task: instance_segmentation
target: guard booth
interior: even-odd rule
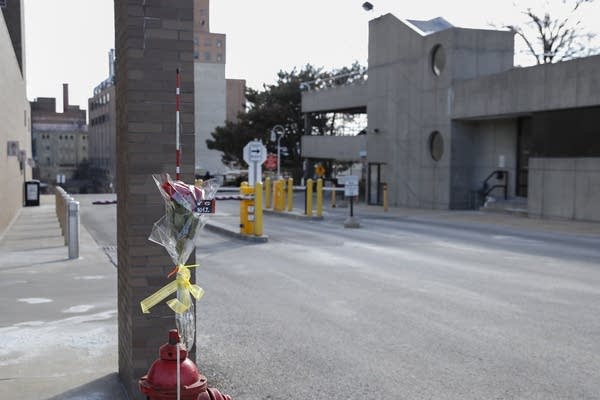
[[[24,183],[24,206],[40,206],[40,180],[31,180]]]

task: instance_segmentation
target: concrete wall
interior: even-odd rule
[[[195,165],[196,173],[203,175],[207,170],[212,174],[222,174],[227,170],[226,166],[221,162],[221,152],[214,150],[209,150],[206,144],[206,140],[212,138],[211,134],[217,126],[224,125],[226,118],[226,91],[225,68],[225,64],[207,63],[194,63],[195,107],[196,157]]]
[[[302,155],[305,158],[317,158],[328,159],[330,158],[341,161],[360,161],[360,151],[366,151],[367,135],[347,136],[312,136],[306,135],[301,137]]]
[[[520,114],[548,110],[594,106],[600,104],[600,55],[568,61],[525,68],[515,68],[508,71],[490,76],[454,83],[453,91],[452,118],[470,118]]]
[[[352,84],[344,85],[317,90],[306,91],[302,92],[302,112],[319,112],[365,108],[367,103],[367,81],[362,81]]]
[[[452,163],[459,159],[451,154],[455,150],[452,125],[453,84],[458,80],[500,72],[512,66],[513,37],[510,32],[452,28],[424,35],[413,29],[407,24],[388,14],[371,21],[369,36],[368,132],[380,131],[368,136],[368,162],[385,163],[382,179],[388,183],[391,204],[427,208],[447,208],[451,206],[451,187],[459,185],[452,176]],[[429,138],[436,131],[440,133],[444,143],[444,153],[437,162],[431,157]],[[441,46],[445,55],[445,65],[439,74],[434,73],[431,62],[435,46]],[[458,181],[472,181],[459,177]],[[472,172],[462,171],[470,176]],[[459,167],[464,170],[466,163]]]
[[[25,164],[24,172],[20,168],[20,164],[16,156],[7,156],[7,141],[18,141],[20,149],[26,151],[28,159],[32,156],[31,147],[30,122],[30,107],[26,95],[26,87],[4,18],[0,12],[0,133],[0,187],[4,188],[0,192],[0,236],[23,204],[23,183],[25,179],[32,179],[31,168]]]
[[[4,16],[5,23],[10,35],[10,41],[11,39],[13,49],[23,77],[26,75],[25,52],[25,40],[24,17],[24,0],[11,0],[6,2],[6,6],[1,9]]]
[[[528,210],[530,216],[539,217],[549,217],[593,221],[600,221],[600,158],[530,158],[529,163],[529,179]]]

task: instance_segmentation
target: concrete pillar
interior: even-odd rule
[[[175,327],[173,312],[162,303],[153,308],[150,314],[142,314],[139,302],[169,281],[166,275],[173,267],[173,262],[162,247],[147,240],[153,225],[164,213],[164,204],[152,179],[151,174],[167,172],[175,176],[175,94],[176,68],[181,69],[181,179],[193,184],[195,150],[194,146],[193,17],[193,0],[140,0],[136,1],[115,1],[116,78],[117,136],[117,153],[118,285],[119,365],[119,375],[131,399],[143,399],[138,390],[137,379],[147,372],[169,330]]]

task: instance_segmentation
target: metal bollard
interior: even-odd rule
[[[74,259],[79,258],[79,209],[80,203],[73,200],[68,203],[68,246],[69,259]]]
[[[62,199],[63,206],[62,215],[62,222],[64,229],[63,235],[64,239],[64,245],[69,245],[69,205],[71,201],[76,201],[66,193],[65,194]]]
[[[317,191],[316,195],[317,207],[317,215],[318,217],[322,217],[323,205],[323,179],[319,178],[318,180],[317,178]]]
[[[271,208],[271,193],[272,189],[271,180],[268,176],[265,180],[264,186],[265,192],[265,204],[264,208],[269,209]]]
[[[292,212],[293,210],[293,178],[288,178],[287,185],[287,211]]]
[[[307,199],[305,200],[306,206],[305,211],[305,215],[312,217],[313,212],[312,208],[313,202],[313,180],[309,178],[306,182],[306,193],[305,197]]]
[[[383,208],[386,213],[388,210],[388,189],[387,184],[383,184]]]
[[[263,236],[263,198],[262,200],[263,192],[263,186],[261,182],[256,182],[254,192],[255,199],[254,209],[255,213],[254,236]]]

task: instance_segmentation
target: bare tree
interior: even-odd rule
[[[591,3],[595,0],[552,0],[552,5],[557,6],[560,2],[566,10],[564,15],[552,15],[548,9],[542,10],[536,10],[529,8],[522,12],[527,20],[523,26],[513,25],[505,25],[524,41],[528,53],[536,59],[537,64],[551,63],[593,54],[599,50],[591,45],[592,41],[596,35],[590,32],[585,32],[581,25],[580,9],[587,3]]]

